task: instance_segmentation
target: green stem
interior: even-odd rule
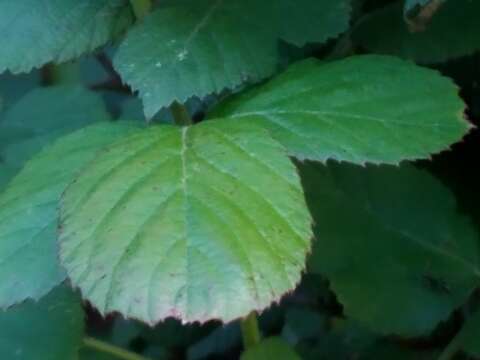
[[[258,324],[257,317],[255,312],[251,312],[248,316],[241,321],[241,329],[244,346],[245,350],[246,349],[250,348],[259,343],[261,339],[261,336]]]
[[[150,11],[152,7],[152,3],[151,0],[130,0],[130,2],[137,20],[142,20]]]
[[[448,345],[440,355],[437,360],[449,360],[454,358],[454,357],[460,349],[461,347],[461,340],[459,336],[457,335]]]
[[[170,109],[176,124],[181,126],[185,126],[190,125],[193,123],[189,113],[185,106],[175,101],[170,107]]]
[[[83,341],[84,346],[95,350],[100,352],[107,353],[116,357],[120,359],[127,360],[149,360],[149,359],[140,355],[102,341],[89,337],[85,337]]]

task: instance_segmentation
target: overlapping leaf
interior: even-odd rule
[[[61,194],[80,168],[94,157],[97,151],[114,140],[136,129],[133,125],[121,124],[113,124],[105,122],[78,131],[61,139],[41,152],[28,162],[0,196],[0,307],[4,308],[28,298],[39,299],[57,284],[64,280],[65,274],[58,261],[58,252],[56,243],[57,209]]]
[[[447,1],[428,22],[423,31],[414,32],[410,31],[403,18],[403,2],[399,1],[383,8],[366,17],[357,27],[353,33],[353,42],[373,52],[395,55],[422,63],[436,63],[471,54],[480,49],[480,44],[478,40],[480,35],[480,23],[477,18],[480,11],[480,2],[469,0],[459,0],[455,1]]]
[[[221,104],[211,117],[230,117],[240,121],[244,118],[254,118],[269,129],[273,137],[282,143],[293,157],[323,161],[331,159],[356,163],[388,163],[395,164],[404,159],[427,158],[429,154],[437,152],[460,140],[471,126],[463,119],[464,106],[452,81],[435,72],[392,57],[370,55],[353,57],[330,63],[310,59],[292,66],[285,72],[264,85],[243,93]]]
[[[468,220],[456,212],[455,202],[451,193],[427,173],[410,167],[372,167],[364,168],[342,165],[325,167],[309,164],[300,166],[308,201],[316,224],[316,241],[310,265],[312,271],[322,273],[330,280],[332,288],[343,305],[346,315],[356,319],[381,333],[394,333],[404,336],[414,336],[427,335],[438,323],[447,319],[453,310],[462,305],[479,282],[480,277],[479,240],[476,231]]]
[[[246,81],[255,82],[275,73],[279,64],[279,39],[301,47],[310,42],[323,42],[346,30],[349,18],[350,6],[348,0],[314,0],[262,2],[251,0],[184,0],[166,2],[129,33],[116,55],[115,65],[124,80],[140,93],[143,100],[147,117],[151,117],[161,108],[169,105],[175,100],[184,102],[193,95],[202,97],[211,93],[219,93],[226,88],[234,88]]]
[[[14,0],[0,0],[0,63],[0,73],[6,70],[14,72],[29,72],[32,68],[41,66],[50,61],[61,62],[75,58],[104,44],[124,30],[132,22],[132,14],[128,4],[128,0],[84,0],[80,1],[72,0]]]
[[[37,88],[24,96],[7,111],[0,121],[0,148],[3,160],[11,166],[19,167],[34,154],[47,144],[53,141],[60,136],[95,122],[108,120],[110,117],[100,96],[79,86],[64,85],[45,88]]]
[[[65,193],[61,207],[60,257],[74,285],[80,287],[83,295],[104,314],[113,311],[153,324],[172,315],[186,322],[205,321],[215,318],[227,321],[246,315],[253,309],[262,309],[296,286],[310,246],[310,218],[296,170],[279,144],[253,123],[232,121],[215,121],[189,127],[158,126],[127,138],[113,146],[86,168]]]
[[[58,360],[74,360],[78,358],[78,351],[81,345],[84,324],[83,313],[79,297],[64,285],[60,285],[37,303],[30,300],[5,311],[0,311],[0,359],[8,359],[35,360],[39,359]]]

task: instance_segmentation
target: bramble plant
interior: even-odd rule
[[[480,240],[471,215],[458,210],[455,194],[426,170],[432,157],[462,140],[474,127],[474,113],[467,112],[465,86],[460,93],[448,64],[473,57],[480,46],[480,2],[472,0],[274,0],[0,0],[0,157],[0,359],[184,359],[220,358],[265,359],[453,359],[457,354],[480,358],[479,286],[480,282]]]

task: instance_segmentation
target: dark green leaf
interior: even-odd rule
[[[313,42],[322,43],[346,30],[349,20],[350,6],[348,0],[312,0],[261,2],[254,0],[183,0],[167,2],[130,32],[115,57],[115,66],[125,81],[141,94],[147,117],[151,118],[159,110],[177,100],[183,103],[194,95],[202,97],[212,93],[219,93],[226,88],[233,89],[245,81],[255,82],[272,75],[280,64],[279,39],[300,46]]]
[[[128,4],[128,0],[41,0],[0,0],[0,64],[0,73],[6,70],[16,73],[29,71],[35,67],[39,67],[51,61],[62,62],[73,59],[86,52],[90,52],[109,41],[124,30],[132,22],[132,14]]]
[[[5,311],[0,311],[0,358],[7,360],[74,360],[78,358],[78,351],[81,345],[83,334],[83,313],[79,297],[64,285],[60,285],[37,303],[31,300]]]
[[[429,334],[439,322],[447,319],[453,310],[463,304],[480,280],[479,241],[477,233],[468,219],[456,212],[455,200],[449,191],[427,173],[411,167],[373,167],[363,168],[345,165],[317,166],[310,164],[300,166],[308,201],[316,223],[316,241],[310,264],[311,271],[323,274],[330,280],[332,288],[343,305],[345,314],[382,333],[393,333],[409,337]]]
[[[436,63],[471,54],[480,48],[480,23],[477,18],[480,11],[480,2],[475,0],[456,0],[447,2],[441,6],[422,31],[410,31],[403,18],[403,5],[401,1],[387,6],[369,15],[358,25],[353,34],[353,42],[373,52],[395,55],[422,63]]]
[[[26,95],[9,109],[0,122],[0,149],[6,147],[2,156],[6,162],[12,166],[19,167],[34,154],[47,144],[64,134],[96,122],[110,119],[101,97],[97,94],[79,86],[56,86],[45,88],[37,88]]]
[[[207,336],[196,343],[189,347],[187,355],[187,360],[195,360],[208,358],[214,356],[221,356],[233,348],[240,345],[242,341],[241,329],[238,322],[233,322],[223,326],[221,326],[214,330]]]
[[[413,159],[424,158],[447,147],[462,138],[471,127],[463,117],[464,105],[453,82],[434,71],[391,57],[370,55],[353,57],[330,63],[326,63],[311,59],[295,64],[286,71],[266,84],[241,94],[221,104],[211,117],[229,117],[239,120],[253,118],[265,125],[271,132],[272,136],[283,144],[292,156],[302,159],[325,161],[331,159],[356,163],[397,163],[403,159]]]

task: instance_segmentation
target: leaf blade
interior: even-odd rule
[[[435,72],[392,57],[370,55],[353,57],[330,63],[325,63],[310,59],[291,66],[288,70],[266,84],[227,100],[211,113],[211,117],[249,118],[254,117],[269,129],[273,137],[282,143],[293,157],[319,161],[336,160],[362,164],[367,162],[396,164],[403,159],[411,160],[428,157],[432,153],[442,150],[463,137],[471,127],[463,118],[464,105],[457,93],[457,89],[451,80],[440,76]]]
[[[210,122],[182,129],[168,126],[162,126],[131,137],[113,147],[88,168],[67,191],[63,200],[61,218],[63,229],[60,239],[60,258],[74,284],[80,287],[84,296],[103,313],[118,311],[127,317],[134,317],[152,325],[169,316],[181,318],[184,322],[203,321],[216,318],[226,321],[246,315],[253,309],[264,308],[294,287],[299,278],[309,246],[310,220],[296,172],[280,146],[266,135],[263,131],[250,123]],[[269,165],[258,158],[261,153],[269,160]],[[254,182],[251,173],[258,174]]]
[[[279,41],[283,40],[301,46],[309,42],[323,42],[338,35],[348,27],[350,7],[347,1],[314,0],[302,0],[301,5],[282,0],[274,4],[261,3],[251,0],[236,0],[232,1],[204,0],[198,1],[191,0],[168,3],[161,7],[130,32],[115,57],[114,64],[124,80],[140,93],[145,107],[145,114],[150,118],[161,108],[169,105],[174,101],[184,102],[192,96],[202,97],[214,93],[219,94],[225,89],[233,89],[245,82],[256,82],[273,74],[279,64]]]
[[[61,194],[79,169],[94,157],[97,151],[118,137],[130,132],[135,127],[124,125],[113,125],[109,123],[102,123],[78,131],[61,139],[41,152],[29,161],[9,184],[0,197],[0,308],[5,308],[29,298],[37,300],[65,279],[65,273],[58,263],[56,238],[57,226],[57,207]]]
[[[103,45],[121,32],[132,22],[133,18],[127,0],[89,0],[80,2],[69,0],[60,2],[52,0],[45,1],[21,0],[13,2],[6,0],[0,0],[0,24],[3,24],[1,31],[3,35],[0,41],[0,73],[9,70],[14,73],[27,72],[34,68],[39,67],[51,61],[62,62],[76,58],[85,52],[89,52]]]
[[[478,38],[480,31],[476,17],[480,9],[478,2],[465,0],[446,1],[438,10],[422,31],[413,32],[409,30],[402,17],[403,6],[401,2],[394,3],[372,13],[359,24],[353,33],[352,38],[354,43],[372,52],[393,55],[425,64],[434,64],[472,54],[479,49]]]
[[[308,201],[317,226],[315,233],[317,237],[310,264],[311,271],[325,275],[331,282],[332,288],[343,305],[347,315],[383,334],[396,334],[407,337],[427,336],[441,321],[446,320],[454,310],[465,303],[480,279],[479,243],[477,234],[470,221],[456,212],[456,206],[454,196],[428,173],[406,166],[397,169],[393,167],[369,167],[362,169],[358,167],[343,165],[318,166],[309,163],[301,168]]]
[[[81,346],[84,327],[83,311],[79,297],[72,293],[71,289],[64,285],[60,285],[52,291],[37,303],[30,300],[5,311],[0,311],[0,326],[3,330],[0,339],[0,356],[5,359],[46,359],[55,360],[78,359],[78,351]],[[48,324],[48,331],[45,331],[45,324]]]

